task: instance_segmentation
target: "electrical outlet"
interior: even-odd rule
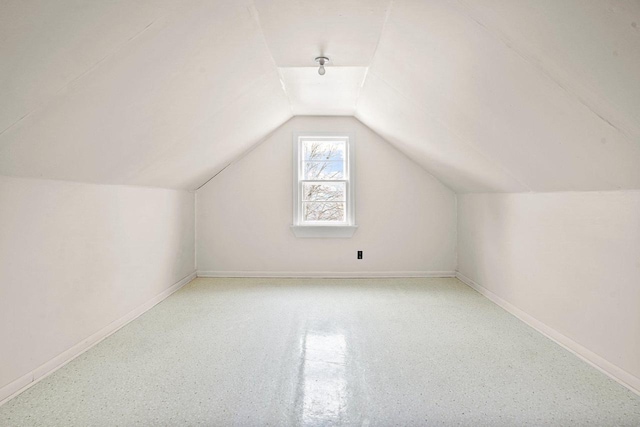
[[[363,251],[357,251],[357,259],[363,259]]]

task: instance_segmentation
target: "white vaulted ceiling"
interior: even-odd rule
[[[640,33],[634,23],[640,22],[640,3],[615,1],[549,0],[462,1],[395,1],[357,107],[357,117],[390,141],[399,145],[457,191],[520,191],[605,190],[640,187],[640,76]]]
[[[235,158],[291,117],[291,111],[250,1],[171,0],[161,7],[155,2],[106,1],[94,2],[65,0],[36,2],[19,0],[2,3],[2,39],[8,38],[11,43],[2,43],[2,128],[0,136],[0,170],[2,174],[104,183],[131,184],[192,189],[201,184]],[[10,29],[11,22],[27,22]]]
[[[0,5],[0,174],[101,183],[125,184],[195,189],[294,115],[353,115],[457,192],[496,192],[638,189],[640,183],[640,3],[635,0],[432,0],[428,1],[378,0],[155,0],[151,1],[5,0]],[[314,57],[322,54],[332,58],[325,76],[318,76]]]

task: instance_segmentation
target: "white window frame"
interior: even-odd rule
[[[293,221],[291,228],[296,237],[305,238],[349,238],[354,234],[357,228],[355,220],[355,135],[350,132],[294,132],[293,137]],[[302,145],[305,140],[344,140],[346,144],[344,177],[340,180],[336,180],[332,182],[345,182],[346,186],[345,221],[341,222],[320,221],[308,222],[303,221],[302,208],[302,186],[305,181],[303,176]]]

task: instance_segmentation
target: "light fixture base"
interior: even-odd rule
[[[318,74],[322,76],[325,74],[325,67],[324,69],[325,64],[329,62],[329,58],[327,57],[322,56],[314,58],[316,59],[314,60],[321,65],[320,66],[318,70]]]

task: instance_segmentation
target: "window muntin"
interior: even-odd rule
[[[295,189],[294,196],[294,225],[301,226],[348,226],[353,224],[352,175],[351,177],[352,143],[348,135],[300,135],[295,138],[295,164],[296,172],[294,180]]]

